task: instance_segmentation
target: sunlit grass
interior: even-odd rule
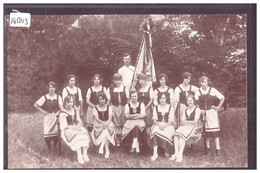
[[[178,163],[171,161],[160,155],[156,161],[152,162],[150,160],[152,152],[148,150],[147,152],[137,156],[131,155],[123,149],[111,147],[110,159],[105,159],[103,155],[97,154],[97,147],[90,145],[89,154],[91,161],[82,165],[78,164],[76,154],[76,152],[71,151],[69,147],[62,142],[62,153],[59,157],[57,153],[49,154],[47,152],[47,148],[43,136],[43,115],[39,113],[33,113],[29,114],[21,113],[12,113],[8,114],[8,169],[25,168],[234,168],[247,167],[247,116],[246,109],[232,108],[219,113],[221,125],[221,134],[220,138],[221,152],[221,156],[217,156],[213,155],[215,145],[211,140],[212,152],[208,156],[202,155],[196,156],[186,148],[184,155],[184,159],[182,163]],[[196,147],[198,151],[203,151],[203,143],[201,139],[197,144]]]

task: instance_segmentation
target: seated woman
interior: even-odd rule
[[[174,115],[172,106],[166,103],[166,97],[165,93],[158,93],[159,105],[155,106],[153,112],[153,116],[154,124],[151,129],[151,139],[154,152],[152,158],[151,156],[151,161],[155,161],[158,157],[158,146],[159,146],[164,149],[166,153],[171,154],[173,153],[173,142],[172,140],[175,130],[173,125],[174,121]]]
[[[181,119],[181,124],[177,130],[175,131],[174,142],[175,154],[171,156],[172,157],[168,159],[175,160],[176,158],[176,162],[182,162],[183,157],[183,153],[185,145],[185,142],[194,143],[198,141],[201,137],[201,124],[199,120],[201,112],[199,108],[194,105],[195,99],[193,95],[189,95],[187,98],[187,104],[188,106],[183,113]]]
[[[44,137],[50,154],[51,150],[51,141],[53,141],[53,150],[55,150],[58,140],[58,132],[57,119],[56,117],[63,108],[62,103],[62,97],[55,93],[56,87],[56,83],[52,81],[47,84],[47,87],[48,93],[40,98],[35,102],[34,107],[44,114]]]
[[[127,147],[132,144],[130,152],[132,152],[136,151],[136,153],[139,153],[140,151],[140,143],[142,139],[140,138],[142,137],[141,133],[144,129],[146,125],[145,124],[144,120],[143,120],[145,116],[145,106],[144,104],[137,101],[138,99],[138,95],[137,91],[131,91],[130,94],[130,102],[127,106],[126,104],[125,111],[126,121],[123,127],[122,136],[122,143]]]
[[[107,100],[107,96],[104,92],[100,91],[97,95],[98,101],[98,105],[94,107],[93,112],[94,119],[93,128],[91,135],[93,142],[96,146],[100,145],[99,152],[101,154],[103,154],[104,147],[105,145],[105,158],[109,158],[109,142],[115,145],[115,138],[114,140],[115,134],[115,127],[112,121],[112,108],[106,104]]]
[[[64,141],[72,150],[77,152],[78,161],[81,165],[82,164],[89,161],[89,156],[88,158],[87,152],[89,145],[90,139],[87,130],[82,126],[82,122],[80,118],[78,110],[75,105],[75,101],[73,95],[69,95],[65,97],[64,102],[64,106],[65,110],[60,113],[60,120],[61,136]]]

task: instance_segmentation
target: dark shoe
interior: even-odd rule
[[[216,155],[219,156],[221,155],[220,150],[221,149],[217,149],[216,151]]]
[[[205,152],[205,155],[208,155],[210,151],[210,148],[207,148]]]
[[[189,148],[193,151],[195,151],[195,148],[193,144],[191,144],[191,148]]]

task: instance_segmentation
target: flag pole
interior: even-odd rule
[[[137,76],[142,73],[146,75],[149,80],[149,81],[152,86],[152,82],[156,82],[155,69],[151,48],[152,44],[151,33],[152,28],[149,20],[147,20],[140,26],[142,26],[141,29],[143,30],[143,34],[139,51],[137,56],[137,60],[135,69],[131,84],[130,91],[134,90],[138,80],[137,81]]]

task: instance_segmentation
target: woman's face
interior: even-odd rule
[[[69,79],[69,86],[71,86],[71,87],[75,85],[76,82],[75,77],[74,79],[73,77]]]
[[[139,79],[139,83],[141,86],[145,84],[145,80],[143,79]]]
[[[95,77],[94,80],[94,85],[96,86],[100,85],[100,81],[99,77]]]
[[[121,84],[121,80],[114,80],[115,85],[118,86]]]
[[[165,104],[166,102],[166,96],[164,95],[162,95],[160,99],[159,98],[160,104]]]
[[[208,82],[207,79],[203,79],[205,80],[201,81],[201,84],[202,88],[206,88],[208,86]]]
[[[194,101],[193,98],[189,97],[188,96],[187,101],[188,106],[190,106],[194,105]]]
[[[183,80],[184,85],[185,84],[189,84],[189,83],[191,79],[190,75],[189,77]]]
[[[131,93],[131,100],[132,102],[136,102],[138,100],[138,96],[137,93],[133,93],[132,95]]]
[[[72,108],[74,104],[73,99],[72,97],[67,103],[66,101],[66,105],[68,108]]]
[[[105,99],[101,97],[99,97],[99,104],[101,105],[105,105],[106,103],[106,99]]]
[[[49,85],[49,93],[53,94],[54,92],[55,94],[55,89],[57,88],[55,88],[51,85]]]
[[[162,77],[159,82],[160,82],[161,87],[162,86],[165,86],[166,85],[166,81],[165,77]]]

